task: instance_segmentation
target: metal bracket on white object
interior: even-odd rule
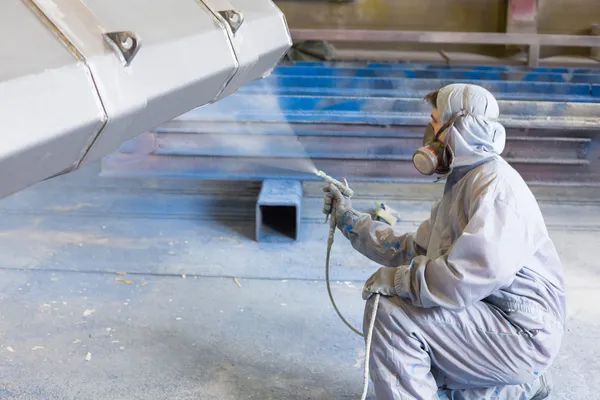
[[[229,40],[230,49],[235,60],[236,67],[232,74],[224,83],[220,90],[212,100],[211,103],[216,102],[232,93],[244,82],[245,72],[258,61],[258,54],[250,42],[243,40],[243,35],[236,35],[244,22],[244,18],[242,14],[233,7],[229,0],[198,0],[198,2],[208,10],[213,16],[215,20],[222,28],[226,33]]]
[[[129,128],[147,104],[147,99],[137,89],[132,75],[121,66],[128,65],[138,52],[141,43],[138,36],[130,32],[109,32],[98,16],[82,0],[27,0],[35,5],[51,23],[50,29],[60,38],[71,51],[75,51],[86,66],[90,74],[90,78],[98,98],[98,105],[102,115],[103,127],[88,138],[78,157],[69,169],[60,173],[65,173],[79,168],[88,155],[100,136],[118,136]]]
[[[234,36],[244,23],[245,18],[242,12],[231,3],[230,0],[198,0],[206,6],[217,19],[219,19],[221,23],[225,22],[228,29]]]
[[[284,15],[272,0],[264,1],[232,0],[227,0],[228,8],[217,8],[221,10],[233,9],[238,11],[243,14],[245,18],[244,25],[237,36],[242,36],[244,45],[249,42],[253,44],[256,48],[256,52],[259,58],[255,64],[246,75],[246,80],[250,81],[264,77],[278,64],[288,51],[292,44],[291,36]]]
[[[231,29],[234,36],[240,28],[244,22],[244,16],[239,12],[235,10],[226,10],[217,12],[226,20]]]
[[[87,7],[94,13],[107,29],[104,33],[127,31],[132,32],[143,41],[143,45],[128,68],[124,68],[102,35],[98,37],[106,52],[106,62],[114,62],[113,74],[131,81],[133,88],[117,88],[102,96],[134,95],[141,101],[146,101],[144,108],[138,112],[131,124],[117,131],[104,131],[98,138],[86,156],[84,163],[90,162],[116,150],[125,141],[195,108],[211,102],[237,68],[235,57],[230,44],[230,30],[222,16],[217,16],[224,22],[218,22],[216,17],[205,7],[198,7],[199,1],[181,0],[84,0]],[[189,49],[206,49],[212,55],[209,59]],[[103,77],[107,84],[113,78],[106,72]],[[183,63],[172,61],[175,59],[186,59]],[[117,110],[119,116],[124,111],[122,107]],[[244,32],[245,24],[237,34]],[[140,7],[145,10],[139,15]],[[260,2],[265,0],[251,0]]]
[[[131,62],[138,52],[142,44],[141,39],[135,33],[128,31],[119,31],[117,32],[110,32],[103,34],[105,40],[121,61],[125,67],[129,66]]]

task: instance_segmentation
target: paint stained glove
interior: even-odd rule
[[[369,278],[367,280],[363,288],[362,295],[363,300],[368,300],[373,294],[378,293],[385,296],[396,296],[397,294],[395,286],[395,275],[398,269],[396,268],[382,267]]]
[[[323,213],[328,215],[331,213],[332,205],[333,200],[335,199],[336,220],[339,225],[341,219],[346,213],[352,209],[352,204],[350,199],[342,194],[338,188],[335,185],[331,184],[323,188],[323,191],[326,193],[324,197],[324,202]]]

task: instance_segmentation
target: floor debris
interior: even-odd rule
[[[45,348],[42,346],[34,346],[32,349],[32,351],[43,349]]]
[[[86,361],[90,361],[92,356],[91,352],[87,352],[85,359]]]
[[[87,309],[83,312],[83,316],[85,317],[89,316],[97,310],[94,309]]]
[[[174,195],[175,181],[168,179],[152,192],[146,184],[155,184],[154,177],[132,186],[128,180],[118,191],[105,181],[83,194],[101,208],[100,216],[86,214],[61,217],[46,212],[53,199],[24,193],[7,205],[0,232],[6,234],[0,248],[4,264],[24,268],[30,265],[39,266],[41,270],[1,270],[0,277],[3,281],[1,326],[3,341],[0,353],[3,358],[0,398],[89,399],[141,398],[179,400],[197,398],[230,400],[253,397],[257,399],[359,399],[358,388],[363,377],[364,343],[348,331],[331,308],[323,280],[323,247],[328,228],[320,225],[321,198],[305,198],[303,229],[306,235],[294,244],[254,243],[254,195],[260,184],[252,183],[252,192],[238,202],[217,202],[219,220],[214,220],[213,196],[198,194],[196,182],[181,199]],[[567,290],[572,289],[568,329],[563,348],[553,368],[557,400],[594,400],[600,390],[600,381],[593,379],[598,370],[596,338],[600,336],[600,311],[584,299],[600,287],[597,275],[600,270],[594,252],[594,230],[579,228],[567,231],[559,226],[564,210],[593,207],[579,205],[568,208],[562,204],[548,216],[559,254],[564,258]],[[366,278],[379,267],[352,250],[351,244],[339,236],[332,255],[335,277],[335,297],[355,326],[361,325],[365,305],[359,293]],[[429,214],[418,193],[415,200],[395,207],[403,212],[401,229],[412,229],[413,221]],[[210,242],[210,237],[229,235],[234,231],[244,232],[246,248],[237,250],[230,242]],[[163,254],[170,236],[190,240],[175,258]],[[600,214],[586,212],[587,218],[576,226],[600,225]],[[129,289],[114,281],[118,276],[135,282]],[[31,351],[34,342],[48,343],[48,350]],[[41,263],[34,257],[46,257],[50,249],[56,251],[54,258]],[[97,304],[101,312],[82,317],[83,312]],[[193,285],[182,281],[181,271],[190,271]],[[369,197],[357,200],[357,206],[373,207]],[[59,201],[72,193],[52,188]],[[101,217],[111,222],[110,230],[100,231]],[[77,246],[77,235],[86,238],[85,251]],[[25,290],[27,281],[32,283],[31,293],[16,292],[19,286]],[[245,214],[239,228],[234,227],[242,210]],[[148,278],[152,288],[137,287]],[[577,212],[563,217],[574,223]],[[23,208],[24,215],[16,215],[15,207]],[[223,195],[220,181],[215,196]],[[233,278],[244,282],[240,291]],[[144,196],[134,197],[134,191],[142,190]],[[216,370],[218,364],[225,365],[226,371]],[[115,271],[132,271],[122,277]],[[7,343],[14,343],[17,348],[7,349]],[[105,328],[115,329],[111,338]],[[58,320],[61,313],[67,316],[66,321]],[[95,360],[91,349],[100,355]],[[17,200],[26,206],[15,206]]]
[[[132,285],[133,283],[132,281],[122,278],[115,278],[116,281],[122,282],[129,285]]]
[[[233,279],[237,286],[241,288],[242,287],[240,283],[236,277],[233,278]]]
[[[15,352],[15,351],[11,346],[7,346],[6,349],[7,351],[11,352]]]

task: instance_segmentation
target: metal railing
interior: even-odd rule
[[[528,46],[528,66],[533,67],[538,65],[541,47],[547,46],[558,47],[573,47],[600,48],[600,36],[586,35],[529,34],[488,32],[464,32],[420,31],[372,30],[348,29],[292,29],[291,33],[293,41],[360,42],[401,43],[456,44],[516,45]]]

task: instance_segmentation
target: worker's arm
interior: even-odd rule
[[[393,267],[409,263],[415,256],[425,255],[429,240],[432,222],[438,209],[436,205],[432,210],[432,217],[420,224],[416,232],[400,234],[392,227],[382,222],[372,220],[371,215],[351,209],[338,220],[338,227],[349,240],[355,249],[370,259],[384,266]]]
[[[513,208],[503,201],[492,196],[482,198],[471,206],[469,221],[463,232],[448,250],[436,258],[432,259],[422,255],[415,257],[409,265],[398,267],[394,277],[394,286],[397,295],[411,300],[413,304],[424,307],[440,306],[451,309],[462,309],[509,285],[523,265],[524,260],[528,254],[528,232],[526,224],[521,220]]]

